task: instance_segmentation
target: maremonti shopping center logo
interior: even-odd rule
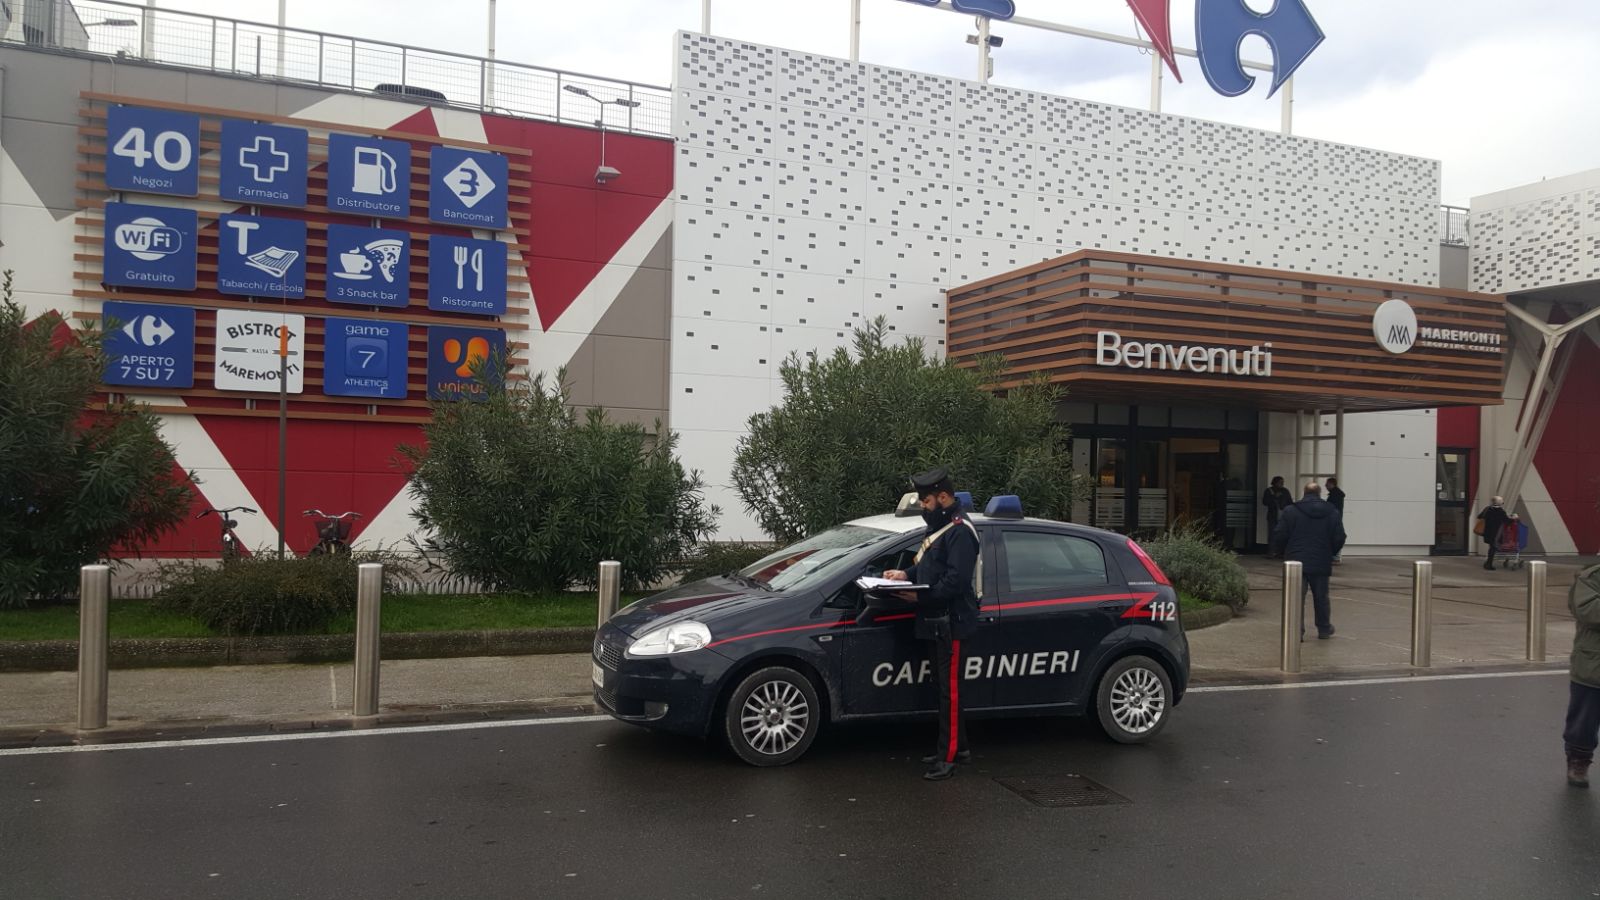
[[[1273,51],[1273,78],[1269,98],[1286,82],[1326,37],[1302,0],[1276,0],[1269,12],[1257,13],[1243,0],[1195,0],[1196,49],[1203,75],[1217,93],[1231,97],[1249,92],[1256,79],[1245,71],[1241,61],[1241,44],[1248,35],[1265,40]],[[1125,0],[1150,40],[1178,82],[1183,81],[1171,35],[1171,0]],[[956,11],[998,20],[1012,20],[1017,12],[1015,0],[949,0]],[[905,0],[919,5],[938,6],[941,0]]]
[[[1380,346],[1393,355],[1403,354],[1418,346],[1434,349],[1463,350],[1491,353],[1501,353],[1504,336],[1498,333],[1456,329],[1447,329],[1420,325],[1414,309],[1405,301],[1397,298],[1386,301],[1375,310],[1373,318],[1373,333]]]

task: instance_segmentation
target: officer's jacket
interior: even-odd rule
[[[919,593],[916,607],[918,636],[928,636],[927,620],[949,616],[952,637],[963,638],[976,629],[979,601],[974,586],[974,575],[978,561],[979,543],[973,526],[958,509],[951,508],[924,517],[929,520],[925,540],[932,539],[922,550],[920,560],[905,571],[912,582],[929,585],[929,589]]]

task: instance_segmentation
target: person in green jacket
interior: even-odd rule
[[[1570,695],[1564,738],[1568,764],[1567,773],[1569,785],[1582,788],[1589,786],[1587,773],[1600,740],[1600,566],[1593,566],[1578,573],[1569,592],[1569,606],[1577,626],[1572,656]]]

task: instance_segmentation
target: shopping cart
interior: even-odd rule
[[[1519,569],[1525,564],[1521,554],[1527,548],[1529,537],[1529,527],[1520,521],[1520,517],[1514,514],[1502,528],[1497,539],[1496,550],[1499,556],[1501,567],[1505,569]]]

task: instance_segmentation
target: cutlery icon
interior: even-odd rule
[[[458,290],[463,289],[464,283],[464,270],[468,260],[468,249],[464,246],[459,245],[452,248],[453,261],[456,267],[456,287]]]
[[[475,290],[479,292],[483,291],[483,251],[481,248],[472,251],[471,258],[471,267],[475,275],[476,281]]]

